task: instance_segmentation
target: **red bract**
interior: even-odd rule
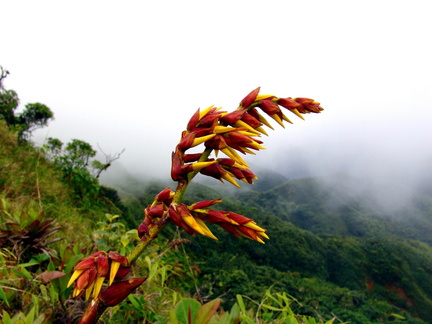
[[[168,187],[166,188],[156,195],[155,199],[160,202],[164,202],[164,201],[169,199],[169,198],[175,193]]]
[[[146,213],[145,211],[146,216],[150,217],[151,218],[158,217],[162,217],[163,214],[165,210],[165,206],[161,203],[159,203],[152,207],[149,205],[146,209]]]
[[[205,143],[206,148],[210,148],[216,150],[221,150],[227,148],[228,146],[224,139],[223,135],[217,135]]]
[[[215,199],[213,200],[209,200],[203,201],[196,203],[195,203],[189,206],[190,210],[197,209],[207,208],[215,204],[222,202],[222,200],[220,199]]]
[[[293,99],[289,97],[287,98],[279,98],[277,102],[278,102],[278,104],[289,110],[298,109],[300,108],[301,110],[301,105]]]
[[[238,121],[241,119],[246,112],[246,110],[237,110],[227,114],[220,119],[220,122],[225,125],[233,125]]]
[[[277,103],[273,102],[272,100],[266,99],[264,100],[260,100],[258,105],[261,109],[264,112],[268,115],[270,116],[281,113],[281,111]]]
[[[182,169],[182,161],[178,153],[174,153],[173,151],[172,155],[172,159],[171,176],[172,180],[177,181],[184,180],[186,179],[186,175]]]
[[[109,261],[105,254],[97,257],[97,273],[98,277],[107,277],[109,270]]]
[[[191,228],[185,223],[183,221],[179,213],[175,207],[171,205],[169,208],[168,212],[170,217],[171,222],[175,225],[178,226],[187,232],[188,234],[193,235],[195,234],[195,231]]]
[[[101,300],[108,306],[115,306],[121,302],[138,287],[147,279],[145,278],[131,278],[131,279],[118,282],[114,283],[106,289],[101,295]]]
[[[260,90],[260,87],[257,88],[249,93],[240,103],[240,106],[246,108],[250,106],[255,100]]]
[[[250,126],[255,129],[262,126],[264,124],[260,122],[259,119],[255,118],[252,114],[248,113],[245,113],[241,119],[244,122]]]
[[[177,147],[181,150],[184,151],[185,151],[191,147],[193,142],[195,138],[195,133],[190,133],[185,135],[184,135],[181,140]]]
[[[115,251],[109,251],[108,255],[111,260],[114,261],[119,262],[121,266],[126,267],[130,266],[129,265],[129,262],[127,258],[124,256]]]
[[[96,278],[97,274],[97,271],[95,266],[84,271],[78,278],[76,282],[76,289],[80,290],[84,290],[88,288],[89,288]]]
[[[209,176],[219,180],[228,172],[217,163],[214,164],[213,164],[208,167],[204,168],[201,170],[200,171],[201,174]]]
[[[217,111],[217,108],[212,108],[210,111],[210,112],[200,119],[198,125],[201,127],[207,127],[212,126],[216,123],[217,123],[220,118],[222,114],[222,112]]]
[[[196,126],[199,121],[200,112],[199,108],[194,114],[189,121],[187,125],[187,130],[189,131]]]
[[[186,163],[194,162],[199,160],[201,158],[202,154],[203,153],[198,153],[194,154],[185,154],[183,157],[183,161]]]
[[[315,101],[315,100],[308,98],[295,98],[295,101],[302,105],[307,111],[316,113],[320,113],[323,109],[324,108],[320,107],[320,103]]]

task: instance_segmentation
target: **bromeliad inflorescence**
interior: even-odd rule
[[[241,155],[253,154],[263,148],[260,138],[262,134],[268,135],[263,126],[274,129],[264,116],[268,116],[284,127],[284,121],[291,122],[283,112],[281,107],[303,119],[302,114],[311,112],[318,113],[323,110],[318,102],[307,98],[281,98],[271,95],[259,95],[259,87],[246,96],[235,111],[229,113],[211,105],[202,111],[198,109],[189,121],[180,141],[172,155],[171,178],[179,183],[176,192],[171,192],[169,187],[156,196],[154,203],[145,209],[145,218],[141,227],[140,235],[145,235],[154,217],[158,220],[168,216],[172,223],[182,228],[191,235],[198,233],[216,239],[205,222],[216,224],[238,237],[243,236],[264,243],[263,239],[268,239],[264,229],[247,217],[230,212],[204,209],[222,200],[218,199],[206,201],[189,206],[179,203],[187,185],[197,173],[212,177],[223,181],[227,181],[239,188],[238,180],[251,184],[257,178]],[[205,150],[200,153],[188,153],[188,150],[204,143]],[[218,158],[219,152],[223,153],[226,157]],[[215,157],[210,156],[213,151]]]
[[[273,95],[260,95],[258,88],[248,94],[240,103],[237,109],[231,112],[226,112],[217,107],[211,106],[203,110],[198,109],[190,119],[172,156],[171,178],[178,183],[174,191],[169,188],[162,190],[144,210],[144,218],[138,229],[140,241],[127,257],[121,256],[115,252],[98,252],[78,263],[69,285],[74,282],[73,297],[79,297],[85,293],[86,298],[94,298],[79,323],[95,323],[105,308],[117,304],[143,282],[146,278],[135,278],[113,282],[117,278],[123,278],[130,269],[130,265],[142,254],[147,246],[156,238],[158,233],[170,222],[192,235],[199,234],[217,239],[206,223],[216,224],[237,237],[245,237],[263,243],[268,237],[265,230],[251,219],[233,212],[208,209],[214,205],[220,203],[221,199],[206,200],[189,205],[182,203],[183,196],[190,182],[199,173],[239,187],[237,180],[252,184],[256,177],[242,156],[264,149],[261,135],[268,135],[264,127],[273,128],[266,118],[268,116],[284,128],[284,122],[292,123],[284,113],[284,109],[303,119],[302,114],[322,112],[323,108],[315,100],[307,98],[280,98]],[[205,148],[200,152],[190,154],[189,150],[202,144]],[[109,277],[107,288],[103,289],[103,282]],[[220,158],[220,153],[225,155]]]

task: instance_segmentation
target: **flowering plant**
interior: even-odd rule
[[[100,251],[84,259],[76,265],[68,286],[74,285],[72,293],[73,297],[85,295],[85,299],[92,299],[79,323],[95,323],[107,307],[117,305],[146,280],[142,277],[125,279],[130,271],[130,267],[167,224],[171,223],[183,229],[191,235],[200,234],[217,240],[206,223],[216,224],[237,237],[245,237],[263,243],[265,239],[269,239],[265,229],[256,224],[253,220],[230,211],[219,211],[208,208],[222,201],[219,199],[207,200],[188,205],[182,203],[184,194],[191,181],[198,173],[228,182],[239,188],[238,180],[251,184],[256,177],[242,156],[263,149],[261,135],[268,135],[264,127],[273,128],[264,115],[271,118],[284,128],[284,121],[292,123],[283,112],[283,108],[303,119],[303,114],[320,112],[324,109],[315,100],[307,98],[280,98],[273,95],[259,95],[260,87],[248,94],[240,103],[237,109],[229,113],[213,106],[195,112],[189,121],[172,155],[171,179],[178,183],[176,189],[166,188],[156,195],[152,203],[144,209],[144,219],[137,229],[140,240],[128,256],[123,256],[114,251],[106,252]],[[190,153],[189,150],[203,144],[203,150],[198,153]],[[104,289],[105,278],[109,282]],[[220,151],[225,157],[219,157]]]

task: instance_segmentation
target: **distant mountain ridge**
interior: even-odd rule
[[[314,177],[293,179],[264,192],[251,191],[239,193],[238,199],[249,205],[272,214],[297,226],[317,234],[328,234],[349,235],[359,237],[371,237],[387,235],[395,235],[407,238],[420,240],[432,245],[432,238],[430,234],[432,230],[432,196],[419,191],[410,193],[409,197],[400,197],[398,206],[386,206],[384,202],[380,201],[380,196],[376,195],[377,189],[372,186],[368,187],[360,180],[344,175],[338,175],[333,177]]]

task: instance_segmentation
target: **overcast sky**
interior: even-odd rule
[[[269,164],[289,175],[323,174],[341,171],[377,176],[414,176],[420,172],[431,172],[432,154],[432,61],[430,1],[270,1],[203,1],[106,1],[3,1],[1,5],[1,34],[0,65],[10,71],[4,87],[18,91],[22,106],[29,102],[43,102],[55,112],[55,121],[37,134],[38,139],[51,136],[66,142],[73,138],[81,139],[112,154],[126,148],[119,162],[133,172],[169,175],[170,156],[188,120],[198,107],[204,108],[213,104],[232,111],[247,93],[260,85],[263,92],[283,97],[311,97],[320,102],[325,109],[321,115],[307,115],[304,122],[293,116],[294,125],[287,125],[285,129],[278,127],[263,141],[268,150],[246,161]]]

